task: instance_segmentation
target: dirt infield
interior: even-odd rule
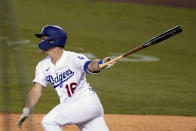
[[[174,7],[190,8],[196,9],[196,0],[104,0],[106,1],[110,1],[121,2],[125,2],[140,3],[148,4],[157,5],[164,5]]]
[[[110,131],[196,131],[196,117],[192,117],[174,116],[156,116],[144,115],[146,116],[138,115],[121,115],[117,114],[113,115],[109,114],[106,114],[105,117],[106,122],[109,127]],[[22,129],[19,129],[16,124],[20,114],[4,114],[4,116],[1,112],[0,117],[0,131],[43,131],[43,130],[40,123],[42,118],[43,118],[44,114],[34,114],[29,117],[25,122]],[[79,131],[79,127],[78,129],[77,127],[72,125],[73,126],[67,126],[63,127],[63,131]],[[3,123],[5,122],[5,118],[7,118],[7,123]]]

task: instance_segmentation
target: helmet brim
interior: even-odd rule
[[[39,38],[43,38],[41,37],[45,35],[38,33],[37,33],[34,35]]]

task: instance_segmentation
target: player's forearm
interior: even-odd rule
[[[36,94],[35,91],[31,91],[29,94],[26,104],[26,107],[30,109],[31,111],[34,107],[38,102],[41,96],[40,94]]]
[[[26,103],[26,107],[31,110],[33,109],[40,99],[40,98],[42,95],[43,86],[42,88],[39,84],[35,83],[34,86],[30,92]]]
[[[101,63],[102,64],[111,60],[113,59],[110,57],[106,57],[102,60],[96,59],[94,60],[89,64],[87,69],[89,69],[87,70],[93,73],[97,73],[106,68],[107,70],[107,68],[111,68],[116,62],[112,62],[108,64],[104,67],[101,68],[99,67]]]
[[[99,67],[98,66],[98,62],[101,60],[98,59],[93,60],[90,64],[89,64],[87,69],[89,69],[87,70],[93,73],[97,73],[101,71]]]

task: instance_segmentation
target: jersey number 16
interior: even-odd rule
[[[72,94],[74,94],[74,92],[77,86],[77,83],[73,82],[69,85],[67,83],[65,87],[66,88],[68,96],[71,97]]]

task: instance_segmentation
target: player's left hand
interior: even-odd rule
[[[21,128],[23,123],[27,118],[30,114],[30,109],[26,107],[23,109],[23,112],[20,118],[21,119],[19,119],[17,124],[19,128]]]
[[[103,59],[103,63],[105,63],[113,59],[110,57],[106,57]],[[117,62],[113,62],[109,64],[104,68],[106,69],[110,68]]]

